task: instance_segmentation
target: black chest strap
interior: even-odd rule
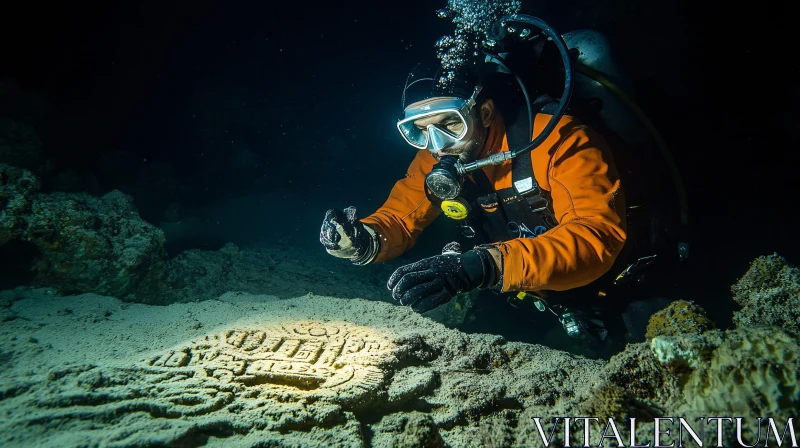
[[[527,151],[512,159],[512,186],[496,191],[492,182],[482,170],[476,170],[464,181],[461,197],[471,204],[473,209],[469,219],[462,222],[462,228],[488,242],[494,242],[523,237],[535,237],[558,224],[553,212],[549,193],[541,189],[535,177],[532,164],[531,151]],[[515,114],[513,119],[507,124],[506,130],[509,147],[513,149],[520,148],[528,144],[531,140],[533,122],[529,117],[527,109],[523,112]],[[554,103],[549,97],[540,96],[534,104],[533,113],[540,111],[547,113]],[[432,203],[440,208],[442,202],[426,188],[426,194]],[[478,214],[476,208],[483,212]]]
[[[512,187],[497,192],[498,198],[502,203],[509,221],[508,227],[513,237],[534,237],[557,225],[557,221],[554,216],[549,193],[541,189],[534,174],[531,156],[531,151],[527,151],[512,159]],[[529,143],[532,135],[533,120],[528,117],[527,113],[520,113],[515,121],[509,124],[507,135],[509,147],[513,149],[520,148]],[[549,106],[554,104],[548,96],[540,96],[535,103],[533,108],[534,114],[539,111],[547,112]]]

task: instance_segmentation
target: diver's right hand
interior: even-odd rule
[[[376,257],[379,250],[379,240],[375,232],[368,226],[362,223],[358,218],[357,212],[354,207],[349,207],[343,210],[331,209],[327,211],[320,232],[320,241],[326,249],[328,253],[337,257],[350,259],[355,264],[361,265],[370,263]]]

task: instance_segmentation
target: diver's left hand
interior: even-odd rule
[[[456,294],[473,290],[477,288],[484,288],[492,286],[496,283],[496,273],[495,262],[486,249],[474,249],[463,253],[448,253],[427,258],[411,264],[400,267],[390,276],[387,285],[392,292],[392,297],[403,305],[408,305],[415,311],[422,313],[435,308],[451,300]]]

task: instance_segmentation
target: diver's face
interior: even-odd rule
[[[428,126],[433,125],[437,125],[455,135],[462,135],[466,129],[465,128],[465,123],[454,113],[445,113],[426,117],[414,121],[414,125],[428,138]]]
[[[455,144],[442,148],[436,148],[434,144],[429,143],[428,150],[437,161],[444,156],[458,156],[461,161],[465,163],[471,160],[483,143],[485,133],[482,125],[473,112],[468,116],[466,122],[455,112],[445,112],[440,114],[424,117],[414,121],[414,125],[423,133],[430,142],[429,127],[434,124],[437,128],[445,131],[452,136],[460,138]]]

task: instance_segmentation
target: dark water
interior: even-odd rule
[[[0,72],[38,101],[3,99],[0,115],[33,123],[44,142],[42,156],[36,165],[46,191],[73,191],[101,195],[115,188],[133,196],[141,218],[167,229],[179,219],[193,224],[166,241],[171,255],[190,248],[217,249],[229,241],[241,246],[270,244],[291,237],[295,250],[323,254],[316,237],[325,209],[357,205],[365,216],[381,204],[414,155],[395,130],[405,76],[417,61],[432,55],[435,40],[452,29],[433,12],[445,2],[404,2],[378,7],[367,2],[315,3],[303,13],[268,5],[203,2],[152,2],[51,5],[44,12],[38,2],[27,2],[2,18],[4,54]],[[764,50],[764,44],[783,45],[780,12],[747,11],[748,23],[762,23],[763,27],[745,27],[746,38],[737,38],[737,30],[712,35],[713,26],[739,23],[737,18],[711,18],[687,2],[568,2],[526,4],[529,12],[540,15],[562,31],[591,26],[605,32],[614,46],[619,64],[634,79],[636,99],[666,139],[683,174],[690,202],[692,266],[681,280],[683,297],[701,303],[720,326],[728,326],[734,306],[728,287],[746,271],[752,258],[777,252],[795,264],[800,263],[800,249],[794,237],[798,125],[798,73]],[[481,301],[482,317],[467,330],[504,333],[511,339],[533,341],[558,324]],[[33,253],[24,245],[0,249],[4,268],[3,288],[27,283]],[[450,224],[438,223],[421,237],[419,246],[395,262],[402,263],[437,253],[449,237]]]

